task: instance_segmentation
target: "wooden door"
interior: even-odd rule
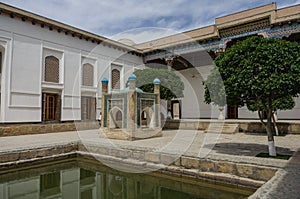
[[[181,119],[181,110],[180,101],[176,100],[175,100],[171,102],[171,110],[173,119]]]
[[[237,106],[228,106],[227,109],[227,118],[230,119],[238,119],[238,110]]]
[[[57,95],[55,94],[45,94],[44,97],[45,95],[44,104],[45,102],[44,107],[44,120],[47,121],[55,120],[56,118],[55,119],[56,113],[56,109]]]

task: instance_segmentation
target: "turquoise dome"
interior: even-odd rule
[[[136,81],[137,77],[136,79],[136,75],[132,74],[127,78],[129,79],[127,80]]]
[[[108,84],[108,79],[104,77],[101,81],[102,84]]]
[[[153,81],[153,84],[157,84],[155,85],[160,84],[161,84],[161,81],[157,78],[156,77]]]

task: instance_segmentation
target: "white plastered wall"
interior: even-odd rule
[[[97,98],[97,116],[99,119],[101,104],[101,78],[109,76],[108,71],[111,63],[116,62],[123,66],[124,73],[123,81],[126,81],[127,70],[132,70],[134,66],[142,65],[142,58],[112,47],[107,45],[93,43],[88,41],[53,31],[27,22],[23,22],[19,19],[9,17],[4,15],[0,15],[0,44],[5,44],[5,60],[2,73],[6,77],[1,79],[1,122],[40,122],[42,113],[42,91],[61,93],[61,102],[62,106],[61,113],[61,121],[80,120],[81,115],[80,112],[80,100],[82,88],[81,83],[82,74],[81,73],[82,57],[91,57],[94,62],[94,85],[92,92]],[[43,82],[43,64],[44,56],[50,52],[57,53],[60,60],[60,80],[59,84],[51,84]],[[91,91],[87,88],[84,92]]]

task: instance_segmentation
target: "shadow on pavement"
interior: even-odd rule
[[[267,193],[262,196],[263,198],[282,199],[299,199],[300,197],[300,149],[298,149],[288,163],[285,168],[281,171],[283,174],[280,178],[276,179],[272,182],[271,190],[267,190]]]
[[[243,143],[217,143],[213,148],[213,150],[217,152],[217,153],[233,155],[249,156],[253,156],[253,157],[259,153],[268,153],[268,148],[267,144],[263,145],[264,144]],[[280,147],[276,147],[277,153],[283,155],[293,155],[294,151],[289,150],[291,149]],[[206,145],[203,147],[208,148],[212,147],[212,145]]]

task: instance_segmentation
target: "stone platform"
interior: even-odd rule
[[[160,128],[153,129],[147,128],[143,129],[141,128],[136,130],[132,132],[127,130],[128,129],[112,129],[108,130],[107,128],[100,128],[99,133],[109,139],[114,139],[127,140],[131,141],[143,139],[148,139],[162,136],[162,129]]]

